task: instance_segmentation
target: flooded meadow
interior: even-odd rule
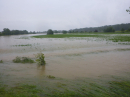
[[[30,37],[34,35],[29,35],[0,36],[0,58],[3,62],[0,63],[0,73],[1,77],[0,78],[4,84],[6,84],[10,86],[14,86],[15,84],[24,83],[29,83],[37,85],[39,87],[43,85],[43,83],[46,83],[45,87],[50,86],[54,88],[56,88],[57,87],[52,84],[54,83],[58,84],[60,86],[64,86],[63,82],[64,84],[65,82],[65,86],[73,83],[73,86],[78,87],[74,85],[79,83],[77,82],[81,82],[84,80],[96,79],[95,80],[102,78],[101,79],[111,80],[110,76],[125,76],[129,79],[130,61],[130,45],[126,44],[125,43],[127,42],[123,42],[124,44],[120,42],[113,42],[113,41],[98,37],[85,37],[53,38],[38,38]],[[13,63],[12,59],[13,61],[17,56],[22,57],[28,57],[34,60],[35,62],[35,55],[38,53],[43,53],[45,57],[46,65],[40,66],[37,65],[37,63],[31,63],[33,64],[28,63],[24,64],[20,63]],[[107,38],[107,36],[111,37],[114,35],[105,35]]]

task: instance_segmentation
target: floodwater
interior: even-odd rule
[[[8,80],[17,81],[16,79],[18,78],[22,80],[25,78],[42,78],[48,75],[51,75],[56,77],[59,78],[71,79],[89,77],[95,77],[105,75],[121,75],[126,73],[129,72],[130,68],[130,45],[123,45],[109,41],[103,40],[104,39],[92,38],[57,38],[58,39],[52,38],[31,38],[32,35],[16,35],[12,36],[1,36],[0,39],[0,60],[3,60],[4,63],[0,63],[0,74],[4,75],[9,76]],[[25,57],[29,57],[35,60],[35,54],[40,53],[40,52],[44,53],[45,57],[45,60],[47,64],[44,66],[38,67],[36,63],[30,64],[13,63],[12,60],[17,56]]]

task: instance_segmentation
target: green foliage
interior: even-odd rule
[[[44,57],[45,59],[45,57],[43,53],[39,53],[34,56],[37,58],[36,61],[38,64],[39,65],[45,65],[46,63]]]
[[[50,28],[47,32],[47,35],[53,35],[53,32]]]
[[[31,59],[26,57],[19,57],[17,56],[14,60],[13,58],[13,62],[16,63],[34,63],[34,60]]]
[[[105,29],[104,28],[104,32],[114,32],[116,31],[112,28],[114,27],[109,27]]]
[[[130,15],[130,6],[129,9],[125,10],[128,12],[129,12]]]
[[[3,63],[3,60],[0,60],[0,63]]]

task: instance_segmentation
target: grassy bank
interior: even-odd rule
[[[126,80],[116,81],[116,80],[114,81],[110,81],[104,85],[99,84],[92,82],[89,83],[85,82],[73,84],[73,86],[70,86],[61,82],[56,83],[52,83],[56,85],[55,86],[54,88],[52,84],[52,87],[49,87],[49,86],[38,88],[37,85],[31,85],[27,84],[17,85],[13,87],[9,87],[5,85],[0,84],[0,97],[44,97],[42,96],[47,97],[129,97],[130,95],[130,81]],[[54,79],[49,79],[52,80]]]

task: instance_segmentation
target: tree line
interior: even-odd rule
[[[130,23],[126,24],[123,24],[111,25],[99,27],[95,27],[85,28],[73,29],[66,31],[68,30],[63,30],[57,31],[59,30],[53,30],[49,29],[48,31],[45,31],[43,32],[48,34],[46,35],[53,35],[55,33],[64,33],[62,34],[71,33],[75,33],[79,32],[77,33],[92,32],[113,32],[117,31],[126,32],[130,32]],[[14,35],[25,34],[29,34],[44,33],[42,32],[38,32],[32,31],[34,32],[29,32],[26,30],[11,30],[7,28],[4,28],[2,32],[0,32],[0,35]]]
[[[14,35],[27,34],[36,34],[36,32],[35,31],[31,32],[29,32],[26,30],[11,30],[7,28],[4,28],[2,32],[0,32],[0,36],[3,35]]]
[[[110,32],[111,31],[112,32],[117,31],[121,31],[123,28],[125,32],[126,29],[126,31],[130,31],[130,23],[126,23],[128,24],[119,24],[113,25],[109,25],[98,27],[92,27],[88,28],[87,27],[85,28],[72,29],[68,31],[70,32]],[[111,29],[111,30],[110,31],[110,29]]]
[[[7,28],[4,28],[2,32],[1,34],[0,32],[0,35],[15,35],[24,34],[28,34],[28,31],[26,30],[11,30]]]

